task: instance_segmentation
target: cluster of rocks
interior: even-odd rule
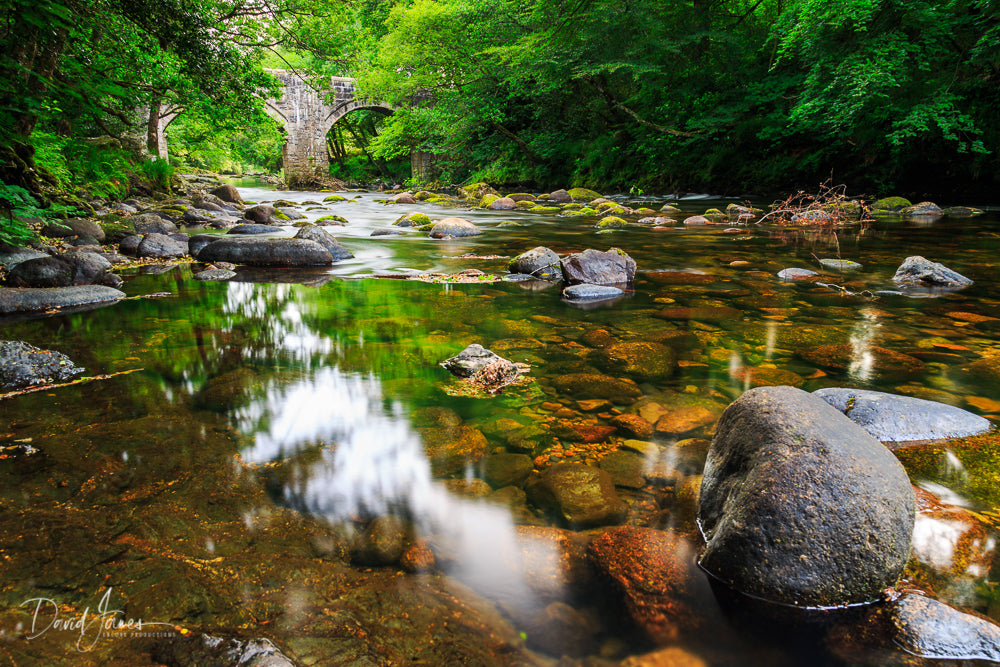
[[[131,199],[110,205],[97,201],[96,219],[73,219],[48,223],[41,231],[45,236],[58,240],[61,246],[0,247],[0,262],[6,271],[5,287],[0,287],[0,315],[109,304],[123,298],[121,277],[114,273],[114,267],[137,259],[148,261],[198,260],[195,277],[200,280],[227,280],[235,276],[236,265],[267,268],[324,266],[354,256],[322,226],[299,222],[295,238],[261,238],[257,235],[283,231],[283,226],[304,218],[290,201],[247,207],[233,185],[219,185],[208,193],[200,182],[188,197],[152,203]],[[202,227],[229,231],[189,235],[179,229],[180,225],[189,230]]]
[[[964,288],[974,284],[971,279],[940,263],[916,255],[905,258],[891,278],[896,287],[892,289],[872,289],[872,295],[898,295],[905,294],[923,296],[933,296]],[[777,276],[782,280],[788,282],[817,282],[823,279],[823,275],[814,270],[798,267],[789,267],[778,271]],[[819,263],[825,269],[839,273],[859,271],[864,267],[858,262],[837,258],[819,258]],[[842,291],[839,286],[832,286]]]
[[[872,214],[879,217],[896,217],[921,221],[932,220],[943,217],[964,218],[973,217],[984,214],[982,210],[974,207],[958,206],[943,208],[932,202],[927,201],[914,204],[904,197],[892,196],[876,200],[871,206]]]
[[[538,246],[519,255],[510,261],[508,267],[510,273],[505,279],[512,281],[524,281],[537,280],[553,282],[561,280],[566,286],[563,291],[563,297],[571,303],[591,303],[616,299],[624,295],[634,284],[636,263],[628,254],[618,248],[613,247],[606,251],[590,249],[560,257],[552,250],[543,246]]]

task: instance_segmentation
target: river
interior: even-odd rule
[[[762,384],[860,387],[929,398],[1000,420],[1000,391],[969,366],[996,351],[1000,334],[1000,293],[996,285],[1000,214],[921,221],[886,219],[833,231],[749,225],[596,230],[591,220],[527,212],[447,210],[433,204],[385,205],[376,193],[343,193],[349,201],[318,205],[329,193],[279,192],[238,182],[243,198],[260,202],[281,198],[300,204],[309,220],[334,213],[350,221],[330,230],[355,256],[318,271],[240,271],[232,282],[196,282],[187,264],[129,270],[124,289],[133,298],[99,310],[2,324],[4,338],[64,352],[99,380],[0,401],[3,602],[0,650],[15,664],[200,664],[170,647],[203,633],[221,637],[269,637],[299,664],[525,664],[606,665],[669,645],[682,665],[921,664],[879,633],[861,633],[856,615],[829,612],[795,627],[762,621],[719,591],[695,564],[701,545],[692,499],[716,419],[746,388]],[[655,642],[629,622],[623,601],[589,567],[585,548],[595,531],[572,532],[527,500],[519,482],[500,487],[506,454],[522,454],[537,471],[557,461],[610,463],[631,523],[663,530],[680,556],[676,632]],[[912,559],[903,584],[1000,621],[995,519],[1000,520],[1000,441],[995,438],[897,451],[914,482],[939,503],[918,515]],[[399,279],[473,269],[502,276],[509,258],[541,244],[560,254],[619,246],[637,261],[635,293],[599,307],[580,308],[561,299],[559,287],[528,283]],[[473,342],[531,368],[526,381],[492,398],[470,394],[438,364]],[[949,293],[898,293],[890,277],[909,255],[924,255],[975,280],[973,287]],[[483,228],[482,236],[436,241],[411,228],[396,236],[371,236],[411,210],[466,218]],[[620,341],[656,341],[673,349],[678,363],[660,373],[641,358],[630,368],[609,369],[600,350]],[[640,414],[649,421],[696,410],[707,418],[642,439],[609,426],[619,414]],[[624,404],[557,380],[570,375],[613,376],[634,382],[639,399]],[[143,619],[149,634],[105,631],[81,621],[88,617]],[[785,282],[776,273],[791,266],[823,272],[820,282]],[[853,259],[861,268],[844,274],[820,268],[819,258]],[[889,374],[880,363],[883,348],[914,360]],[[687,215],[727,202],[690,198],[677,202]],[[847,357],[820,359],[810,352],[823,345],[847,345]],[[406,551],[389,566],[377,565],[397,540]],[[368,552],[356,546],[368,530]]]

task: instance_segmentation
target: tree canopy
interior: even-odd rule
[[[175,127],[176,157],[192,167],[246,162],[277,169],[281,134],[263,113],[262,100],[276,90],[264,66],[293,68],[306,76],[353,75],[364,94],[400,106],[389,119],[358,116],[330,134],[330,152],[337,170],[352,164],[374,177],[416,148],[434,154],[441,183],[464,180],[658,190],[764,191],[834,179],[868,190],[962,188],[995,192],[999,170],[1000,111],[995,103],[1000,74],[1000,15],[996,0],[693,0],[554,0],[0,0],[0,151],[0,181],[38,193],[49,183],[111,180],[107,171],[94,170],[93,137],[142,142],[148,112],[186,111]]]

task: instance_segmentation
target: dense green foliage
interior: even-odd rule
[[[441,155],[453,176],[603,186],[661,188],[763,188],[815,182],[830,176],[866,187],[902,185],[920,188],[942,185],[941,175],[953,176],[950,186],[979,178],[987,187],[998,166],[995,151],[1000,125],[993,98],[1000,76],[997,8],[988,1],[934,3],[908,0],[703,1],[690,3],[634,2],[512,2],[508,0],[416,0],[394,6],[371,67],[359,66],[360,81],[371,94],[393,102],[424,100],[387,130],[377,148],[388,156],[416,143]]]
[[[342,177],[400,179],[411,149],[435,153],[440,182],[478,180],[539,185],[587,185],[602,189],[747,191],[813,184],[829,178],[869,191],[902,188],[919,191],[963,187],[992,193],[999,184],[1000,111],[994,100],[1000,79],[1000,11],[995,0],[694,0],[688,4],[655,0],[338,0],[0,0],[0,182],[29,190],[44,208],[47,191],[60,186],[114,196],[126,192],[135,172],[162,181],[170,175],[165,166],[136,169],[133,158],[143,147],[156,148],[149,115],[182,112],[169,128],[172,167],[220,170],[279,169],[282,130],[263,113],[263,100],[277,89],[264,67],[292,68],[305,75],[354,75],[365,94],[401,107],[391,118],[357,112],[339,122],[328,138],[332,172]]]

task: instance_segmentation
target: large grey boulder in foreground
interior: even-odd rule
[[[825,388],[813,392],[844,414],[878,440],[884,442],[900,442],[949,439],[981,434],[991,429],[991,424],[989,420],[957,407],[938,402],[875,391],[845,388]]]
[[[835,606],[876,600],[883,589],[895,585],[909,556],[915,515],[914,493],[904,469],[888,449],[818,396],[787,386],[753,388],[731,404],[720,418],[706,464],[700,493],[699,520],[708,543],[700,565],[735,590],[770,601],[803,606]]]

